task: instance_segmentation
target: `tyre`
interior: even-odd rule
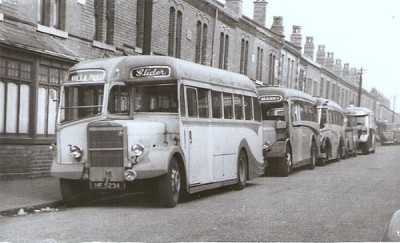
[[[238,159],[237,176],[237,184],[235,184],[234,189],[237,190],[242,190],[245,188],[247,180],[247,156],[245,152],[243,151],[241,151]]]
[[[309,163],[307,167],[309,170],[313,170],[315,168],[316,164],[316,158],[317,154],[316,147],[315,143],[313,142],[310,149],[310,154],[311,158],[310,165]]]
[[[176,158],[172,158],[170,164],[169,168],[168,173],[160,177],[158,181],[158,189],[160,200],[161,207],[162,206],[171,208],[176,206],[179,200],[179,198],[181,187],[181,175]]]
[[[325,158],[323,158],[319,159],[318,164],[320,166],[325,166],[329,159],[330,149],[330,148],[328,145],[325,150]]]
[[[285,154],[283,158],[281,158],[276,162],[278,163],[277,167],[277,171],[279,176],[286,177],[291,173],[292,167],[292,155],[291,150],[289,146],[286,146]]]
[[[342,148],[342,144],[340,143],[337,150],[337,159],[336,157],[335,161],[338,162],[340,161],[342,157],[342,153],[343,149]]]
[[[66,204],[68,206],[73,207],[81,205],[85,202],[89,200],[91,195],[88,181],[83,181],[66,179],[60,178],[60,185],[61,193],[63,200]]]
[[[364,155],[367,155],[369,152],[369,147],[367,143],[365,142],[366,143],[362,143],[361,146],[361,150]]]

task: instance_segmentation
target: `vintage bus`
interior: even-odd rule
[[[262,122],[264,134],[264,158],[268,164],[266,170],[275,170],[281,176],[288,176],[291,172],[293,168],[305,165],[310,169],[315,169],[316,160],[325,156],[320,149],[320,131],[317,118],[317,108],[315,98],[303,92],[292,89],[277,87],[258,87],[259,97],[262,114]]]
[[[183,195],[223,186],[232,185],[237,189],[243,189],[247,181],[264,174],[264,166],[262,148],[262,133],[260,109],[255,84],[246,76],[169,57],[155,56],[126,56],[120,57],[82,61],[71,68],[62,86],[58,117],[57,133],[56,158],[52,164],[51,175],[59,177],[62,196],[67,205],[75,206],[88,199],[93,192],[106,191],[127,191],[135,181],[155,182],[161,205],[167,207],[174,207]]]
[[[321,150],[325,155],[326,157],[318,161],[320,165],[325,165],[327,161],[334,160],[338,161],[343,158],[347,157],[347,145],[348,141],[345,133],[345,122],[344,124],[345,117],[344,112],[341,106],[335,102],[331,100],[323,98],[316,97],[318,113],[318,119],[320,128],[321,136]]]
[[[374,153],[376,148],[376,125],[374,113],[370,109],[363,107],[349,106],[345,108],[345,112],[347,116],[354,120],[357,127],[358,139],[358,145],[357,150],[362,152],[363,154],[367,154],[370,152]]]

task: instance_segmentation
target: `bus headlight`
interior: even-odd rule
[[[132,144],[131,150],[133,154],[133,155],[137,157],[142,155],[144,150],[144,146],[141,144],[134,144],[133,146]]]
[[[83,153],[83,149],[79,146],[77,145],[71,146],[73,145],[68,145],[70,148],[70,152],[73,157],[77,159],[80,159],[81,158]]]

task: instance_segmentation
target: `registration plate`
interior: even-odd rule
[[[107,182],[109,183],[101,182],[95,182],[91,181],[90,184],[90,189],[103,190],[121,190],[125,189],[125,183],[123,182]]]

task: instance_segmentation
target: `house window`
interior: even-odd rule
[[[274,54],[270,54],[269,61],[269,71],[270,69],[269,75],[268,82],[270,85],[274,85],[275,77],[275,66],[276,56]]]
[[[39,24],[47,26],[57,28],[55,29],[65,30],[66,8],[66,0],[38,0],[38,19],[37,19]]]
[[[219,60],[219,68],[227,70],[228,68],[229,47],[229,35],[225,34],[226,33],[221,32],[220,37],[220,41]]]
[[[114,32],[114,25],[115,5],[115,1],[95,0],[94,3],[94,34],[93,39],[100,42],[104,42],[111,45],[113,44]]]
[[[37,102],[37,117],[36,134],[43,135],[55,135],[56,115],[56,107],[57,103],[53,100],[59,97],[59,87],[63,77],[65,76],[66,70],[61,69],[42,65],[39,68],[39,84]]]
[[[249,45],[249,41],[244,39],[242,39],[241,43],[241,47],[240,64],[240,73],[246,75],[247,75],[248,71],[248,57]]]
[[[29,119],[30,103],[30,94],[32,86],[32,66],[30,63],[4,58],[0,58],[0,134],[29,134],[29,127],[30,123]]]
[[[168,55],[173,57],[180,58],[181,53],[182,29],[182,12],[178,10],[178,11],[173,7],[170,8],[169,20],[169,24],[168,43]]]
[[[207,24],[200,22],[202,21],[197,21],[196,32],[196,38],[195,57],[195,62],[198,63],[202,64],[206,64],[207,44],[208,28]]]
[[[256,75],[256,79],[261,81],[262,80],[262,76],[263,60],[263,49],[261,48],[257,48],[257,62]]]

